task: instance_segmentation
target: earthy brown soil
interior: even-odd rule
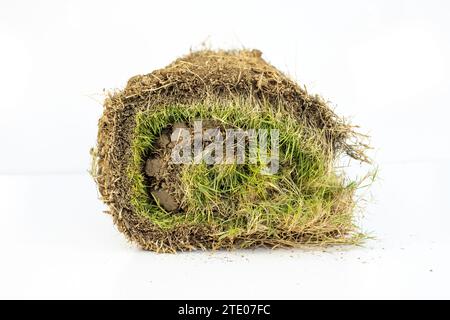
[[[191,134],[191,138],[193,141],[194,133],[192,124],[180,122],[174,124],[168,128],[164,129],[156,142],[156,150],[147,158],[144,170],[149,188],[149,195],[153,196],[166,211],[173,213],[182,212],[184,208],[184,193],[181,187],[180,175],[184,165],[171,163],[171,154],[176,142],[171,142],[171,135],[176,128],[183,128],[189,130]],[[220,124],[212,120],[203,120],[202,125],[203,131],[212,128],[220,128]],[[203,149],[210,143],[205,139],[203,142]],[[221,132],[224,133],[223,127]]]
[[[143,110],[163,108],[174,103],[186,104],[213,99],[227,100],[239,97],[252,100],[255,104],[268,102],[276,107],[281,105],[288,112],[296,117],[303,125],[323,129],[326,140],[334,154],[344,152],[356,159],[366,159],[362,150],[364,146],[350,142],[355,133],[352,128],[342,121],[319,96],[313,96],[271,65],[261,58],[261,52],[256,50],[228,51],[212,51],[206,50],[192,53],[175,61],[166,67],[145,75],[136,76],[130,79],[125,89],[109,96],[105,101],[103,115],[99,121],[98,144],[94,153],[96,168],[93,174],[98,184],[102,199],[106,203],[118,229],[144,249],[159,251],[191,250],[197,248],[217,248],[214,236],[218,230],[212,230],[209,225],[182,226],[168,230],[161,229],[152,223],[149,219],[138,214],[130,203],[131,183],[127,175],[127,170],[131,157],[131,146],[134,136],[136,114]],[[276,245],[268,240],[259,241],[259,235],[255,234],[254,245]],[[239,239],[235,243],[221,244],[224,248],[238,246]],[[150,174],[157,169],[157,164],[148,166]]]
[[[165,129],[161,134],[156,143],[156,151],[151,154],[146,161],[146,164],[144,170],[147,177],[149,188],[149,195],[156,199],[163,208],[169,212],[178,212],[182,209],[183,199],[183,193],[181,189],[180,173],[181,165],[171,163],[171,154],[175,143],[171,141],[170,137],[174,129],[180,127],[187,127],[187,124],[179,123]]]

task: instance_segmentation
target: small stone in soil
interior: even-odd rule
[[[159,203],[165,210],[169,211],[173,211],[177,209],[178,205],[174,199],[167,191],[163,190],[155,190],[157,191],[152,191],[152,195],[157,199]]]
[[[157,142],[158,146],[162,147],[166,147],[170,142],[170,139],[168,135],[167,134],[163,134],[158,138]]]
[[[153,177],[157,176],[160,170],[162,165],[162,161],[160,159],[154,158],[156,159],[148,159],[146,162],[145,169],[145,173],[149,176]]]

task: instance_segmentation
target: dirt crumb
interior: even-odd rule
[[[146,161],[145,172],[148,176],[153,177],[154,177],[158,176],[163,164],[161,159],[157,158],[153,159],[149,159]]]
[[[170,142],[170,138],[168,134],[164,133],[158,138],[157,143],[157,145],[162,148],[166,147]]]
[[[157,200],[162,207],[166,210],[170,212],[174,211],[178,209],[178,205],[174,198],[166,191],[164,190],[157,190],[152,192],[152,194]]]

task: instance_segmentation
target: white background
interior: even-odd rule
[[[450,5],[448,1],[248,1],[5,1],[0,7],[0,298],[267,298],[449,298],[450,196],[449,92],[450,84]],[[98,197],[95,185],[87,173],[90,164],[89,149],[95,144],[98,119],[102,112],[103,89],[122,88],[129,77],[162,67],[205,42],[215,48],[259,48],[267,60],[306,86],[310,92],[318,93],[330,100],[338,113],[349,118],[372,136],[373,156],[380,169],[379,179],[373,187],[360,225],[375,237],[362,247],[319,250],[252,250],[233,252],[200,252],[166,255],[140,251],[115,230]]]

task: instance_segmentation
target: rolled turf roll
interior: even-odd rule
[[[319,96],[310,94],[264,60],[258,50],[224,51],[204,50],[188,54],[164,68],[146,75],[132,76],[124,90],[110,93],[105,101],[103,114],[99,122],[98,143],[93,152],[93,173],[102,198],[118,229],[132,241],[144,249],[160,252],[171,252],[198,249],[207,249],[341,244],[358,243],[362,237],[354,223],[356,204],[354,194],[359,184],[349,179],[335,168],[336,161],[345,155],[357,160],[366,161],[365,148],[351,126],[337,116]],[[192,161],[176,162],[173,157],[180,141],[188,141],[197,133],[203,138],[214,128],[214,133],[227,138],[226,131],[233,128],[237,132],[259,132],[271,137],[278,135],[278,140],[270,140],[263,149],[260,139],[251,140],[251,135],[244,136],[242,143],[255,141],[253,152],[244,145],[243,157],[249,161],[240,162],[228,155],[212,164],[201,158],[196,158],[195,146],[182,152]],[[276,171],[266,172],[272,163],[263,160],[275,150],[278,157]],[[202,152],[219,137],[214,135],[214,139],[203,139],[200,146]],[[240,144],[233,138],[233,150]],[[180,140],[180,132],[184,132],[186,136]]]

